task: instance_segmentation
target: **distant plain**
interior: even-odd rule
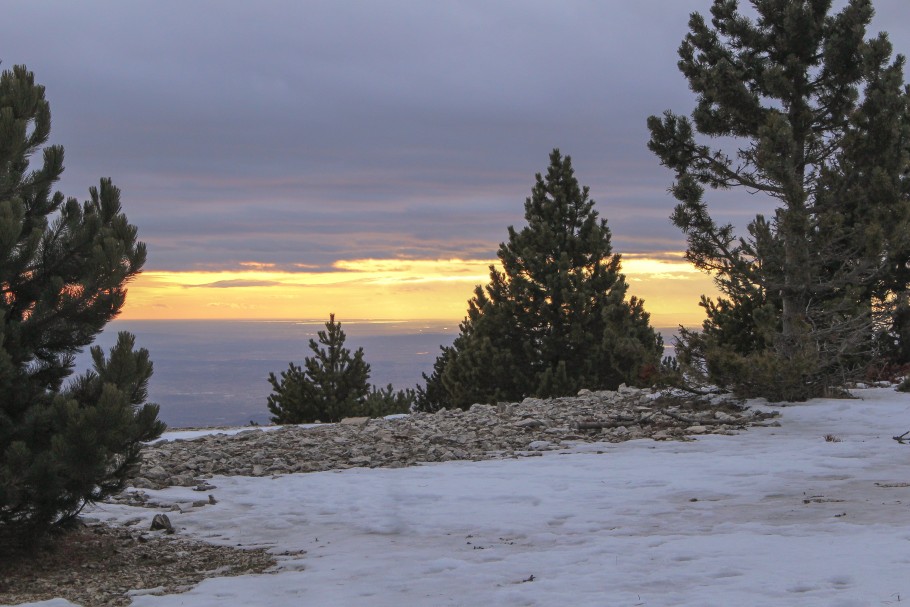
[[[120,330],[136,334],[136,346],[148,349],[154,365],[154,374],[150,382],[150,401],[161,405],[160,418],[172,428],[231,426],[270,423],[266,400],[272,389],[267,379],[270,372],[278,374],[287,369],[290,361],[300,365],[311,353],[307,344],[324,326],[324,321],[172,320],[120,320],[111,322],[95,343],[108,351]],[[366,361],[371,365],[371,384],[383,387],[390,383],[397,389],[411,388],[423,383],[422,373],[429,374],[441,346],[450,345],[458,332],[458,322],[420,321],[371,321],[339,319],[347,336],[346,347],[352,350],[363,346]],[[87,351],[77,357],[77,372],[81,373],[91,365]],[[668,347],[672,344],[673,328],[661,328],[661,332]]]

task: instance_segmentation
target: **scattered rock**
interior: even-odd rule
[[[261,573],[277,564],[275,558],[264,549],[241,549],[211,544],[174,535],[151,534],[136,528],[91,524],[55,537],[53,542],[37,545],[27,552],[12,559],[0,560],[0,604],[30,604],[62,597],[73,603],[87,607],[125,607],[134,603],[132,598],[146,594],[171,594],[188,590],[205,578]]]
[[[656,440],[685,440],[687,434],[731,434],[753,425],[776,425],[772,413],[749,410],[731,396],[672,396],[655,391],[622,386],[618,391],[580,391],[579,396],[548,399],[526,398],[521,403],[474,404],[469,411],[442,410],[434,414],[418,413],[395,419],[348,418],[340,423],[308,427],[289,426],[268,432],[252,430],[233,435],[215,434],[179,441],[160,441],[143,448],[143,464],[130,484],[135,488],[161,488],[172,485],[192,486],[199,492],[216,489],[208,480],[214,475],[270,476],[354,467],[399,467],[450,460],[478,460],[519,456],[557,448],[563,441],[614,442],[651,437]],[[141,491],[130,491],[111,498],[116,501],[137,504],[149,501]]]

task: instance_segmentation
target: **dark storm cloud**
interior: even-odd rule
[[[671,177],[646,149],[645,117],[670,109],[687,113],[693,100],[676,68],[676,51],[691,11],[706,12],[711,0],[448,2],[384,1],[264,2],[43,2],[39,0],[5,5],[0,30],[0,56],[5,66],[25,62],[47,88],[53,112],[53,142],[65,145],[67,170],[60,189],[81,197],[100,176],[111,176],[124,191],[125,210],[151,248],[148,269],[218,268],[253,261],[291,267],[298,263],[327,269],[335,259],[358,257],[492,257],[509,224],[521,224],[524,200],[553,146],[572,156],[580,182],[588,185],[601,213],[609,219],[617,251],[679,250],[683,238],[666,220],[674,204],[666,193]],[[898,51],[910,52],[910,16],[905,0],[879,0],[873,30],[888,29]],[[755,210],[731,210],[730,217],[749,217]]]

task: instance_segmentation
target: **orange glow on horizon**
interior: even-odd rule
[[[336,261],[330,271],[315,271],[302,265],[300,272],[279,271],[271,264],[245,262],[235,271],[145,271],[131,285],[121,319],[272,319],[326,318],[331,311],[340,318],[456,321],[463,318],[476,285],[489,282],[489,265],[498,264],[498,260],[359,259]],[[701,293],[715,294],[711,279],[691,266],[679,255],[662,254],[660,258],[643,255],[628,255],[623,257],[623,271],[630,286],[629,294],[644,299],[654,326],[698,325],[704,316],[697,304]]]

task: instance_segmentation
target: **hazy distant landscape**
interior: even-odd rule
[[[161,405],[160,418],[171,427],[199,427],[270,422],[265,400],[271,389],[267,379],[269,372],[280,373],[292,361],[299,365],[310,353],[306,343],[325,327],[318,321],[114,321],[95,342],[106,349],[115,342],[118,331],[128,330],[137,336],[137,343],[150,351],[155,371],[150,386],[150,400]],[[441,345],[449,345],[457,332],[457,323],[448,324],[421,322],[342,322],[351,349],[364,348],[365,358],[371,365],[371,382],[382,387],[391,382],[397,389],[412,387],[421,380],[421,374],[430,370]],[[89,364],[87,353],[77,359],[81,370]]]
[[[266,378],[270,372],[280,373],[292,361],[299,365],[310,353],[306,343],[324,326],[322,321],[219,321],[182,320],[178,321],[114,321],[95,342],[107,350],[116,340],[117,332],[126,330],[135,334],[139,345],[149,350],[155,370],[150,386],[150,401],[161,405],[160,418],[172,428],[244,425],[252,421],[261,424],[270,423],[266,399],[271,390]],[[371,383],[382,387],[390,383],[397,389],[412,388],[422,381],[422,373],[429,373],[441,345],[450,345],[458,330],[458,324],[429,321],[342,321],[350,349],[364,347],[365,358],[371,365]],[[672,347],[673,328],[658,328],[668,349]],[[77,358],[79,373],[88,367],[90,359],[87,352]]]

